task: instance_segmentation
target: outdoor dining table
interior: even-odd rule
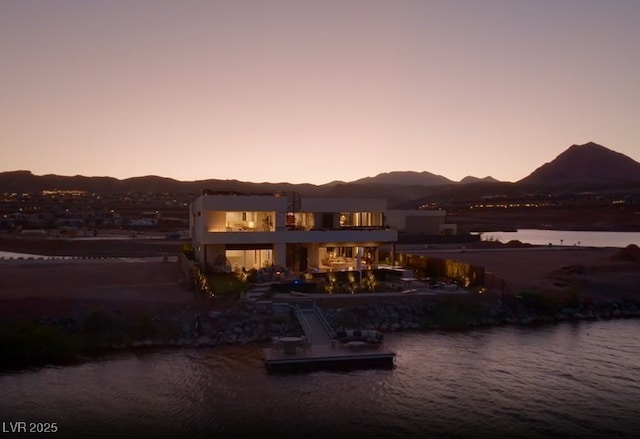
[[[297,352],[297,348],[300,343],[301,343],[302,339],[301,337],[281,337],[279,340],[282,342],[283,346],[283,350],[285,354],[294,354]]]

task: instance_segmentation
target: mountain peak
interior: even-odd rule
[[[602,145],[599,144],[592,141],[591,141],[584,144],[574,144],[569,147],[565,152],[574,151],[588,150],[597,151],[597,150],[604,151],[611,151],[611,150]]]
[[[631,182],[640,182],[640,164],[624,154],[619,153],[593,142],[580,145],[573,145],[559,155],[552,161],[541,166],[528,176],[517,183],[559,186],[564,185],[579,185],[602,186],[624,184]]]
[[[367,184],[402,185],[427,186],[434,186],[456,184],[465,184],[481,182],[497,182],[499,181],[490,176],[482,178],[471,176],[464,177],[460,182],[453,181],[443,176],[424,171],[420,172],[416,171],[393,171],[379,174],[373,177],[365,177],[350,183]]]
[[[592,141],[590,141],[586,143],[581,145],[575,144],[571,146],[573,147],[596,147],[608,149],[603,146],[599,144]]]
[[[471,176],[467,176],[460,180],[460,184],[465,184],[481,182],[489,182],[493,183],[498,182],[500,181],[490,176],[485,176],[487,177],[482,178]]]

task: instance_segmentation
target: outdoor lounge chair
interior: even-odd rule
[[[339,330],[335,332],[335,338],[338,340],[340,344],[343,344],[347,342],[348,340],[347,332],[344,330]]]

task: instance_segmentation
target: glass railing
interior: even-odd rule
[[[346,226],[331,228],[315,228],[303,226],[287,225],[286,228],[279,229],[276,231],[302,231],[306,232],[317,231],[373,231],[394,230],[390,227],[384,226]],[[237,225],[238,226],[218,227],[208,227],[206,232],[213,233],[238,232],[273,232],[277,230],[273,227],[267,229],[259,227],[257,228],[253,228]]]
[[[273,228],[269,229],[261,228],[253,228],[242,226],[231,226],[227,227],[208,227],[206,232],[214,233],[237,232],[273,232],[274,230]]]

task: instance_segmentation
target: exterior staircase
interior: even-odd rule
[[[330,344],[334,334],[333,330],[325,318],[321,311],[314,302],[311,301],[307,302],[297,303],[293,305],[296,310],[295,314],[299,321],[306,335],[310,340],[312,345],[317,345]]]

